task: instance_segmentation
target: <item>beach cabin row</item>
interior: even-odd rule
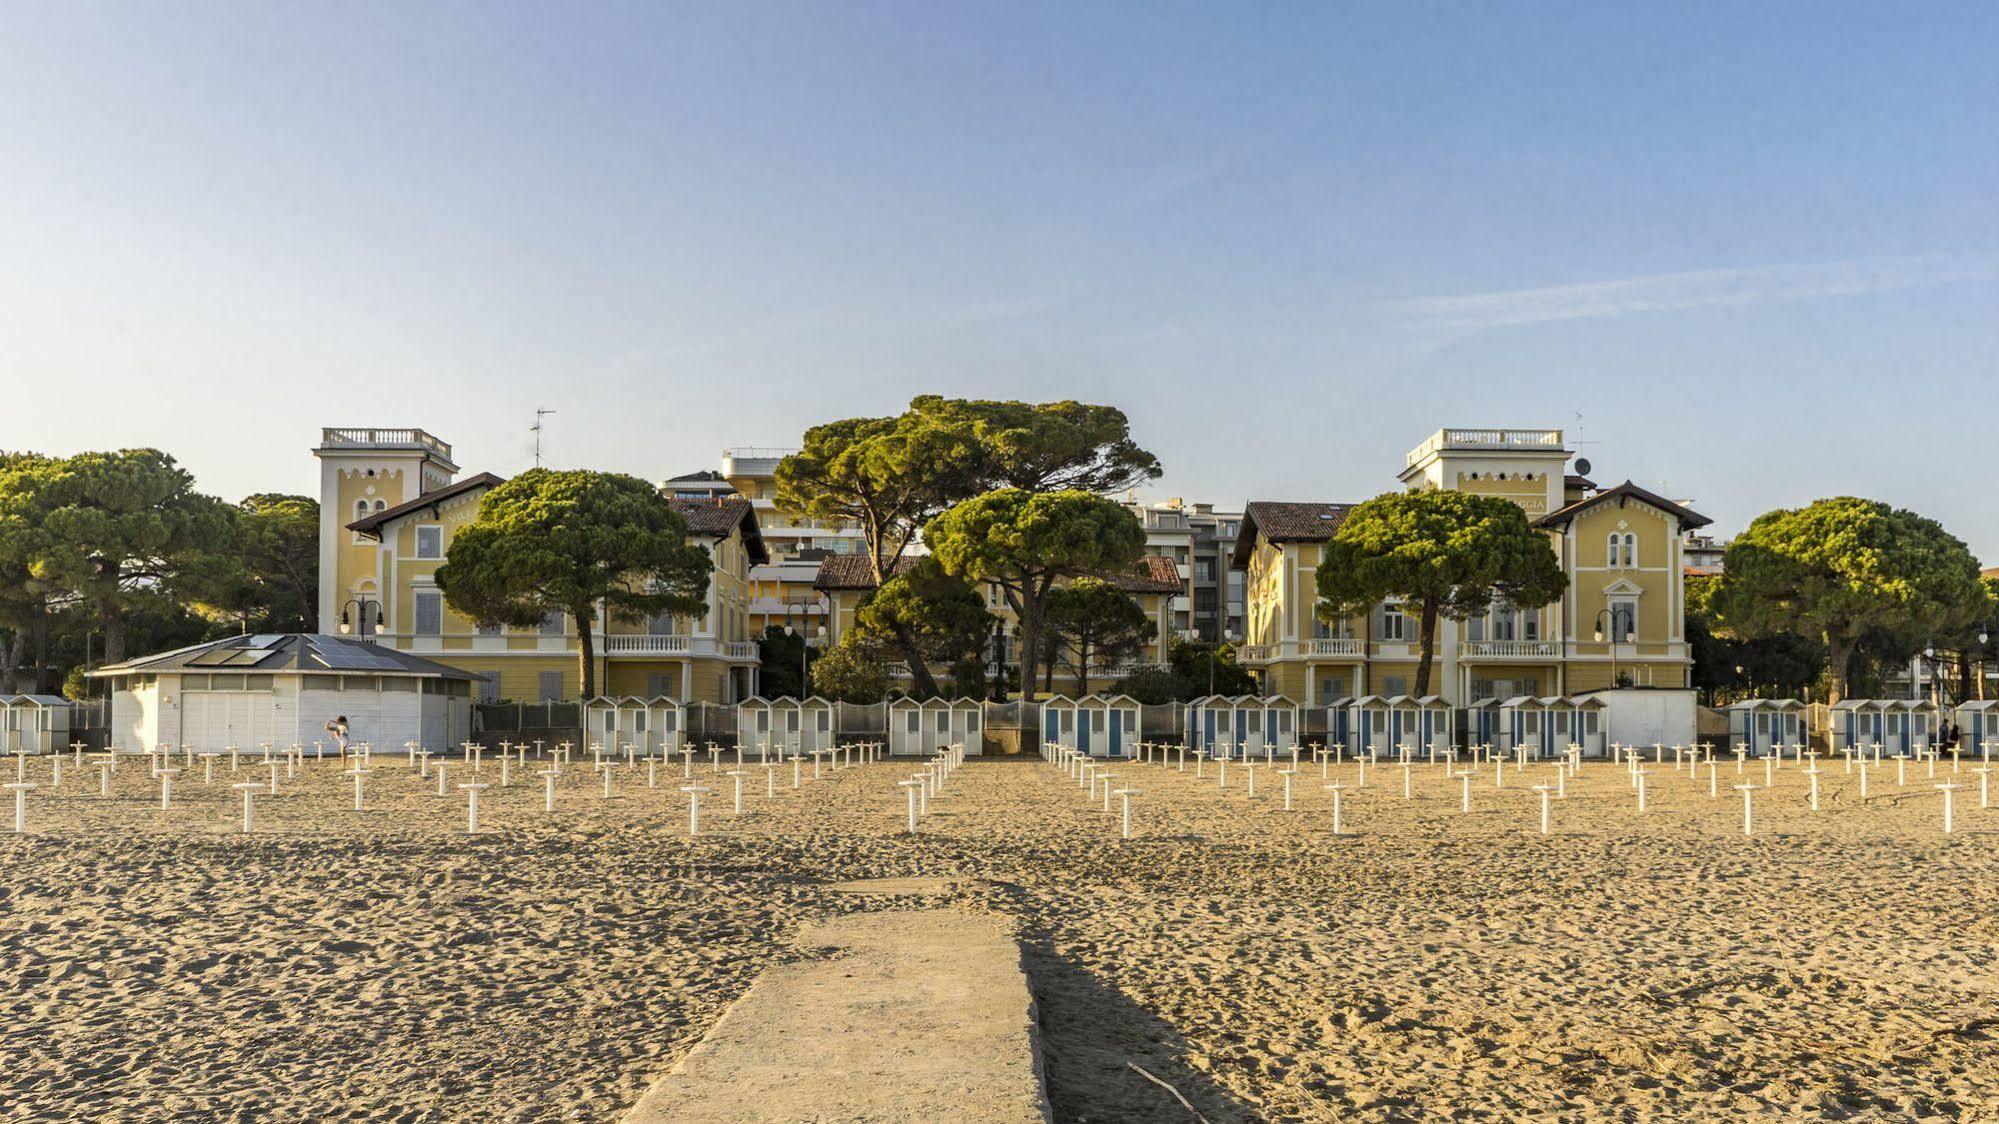
[[[983,702],[969,698],[951,699],[935,698],[917,700],[904,697],[894,700],[888,707],[889,754],[901,756],[930,756],[952,745],[962,745],[966,756],[979,756],[983,750]]]
[[[626,745],[634,745],[644,754],[673,754],[682,750],[685,725],[684,709],[677,700],[663,695],[647,699],[632,696],[618,697],[599,696],[585,702],[586,741],[602,744],[609,752]]]
[[[1498,752],[1513,753],[1524,747],[1531,758],[1555,759],[1565,755],[1573,744],[1588,759],[1608,756],[1609,703],[1597,696],[1582,695],[1578,696],[1517,696],[1502,700],[1489,698],[1475,701],[1466,708],[1467,737],[1471,744],[1492,746]]]
[[[1134,755],[1136,745],[1142,738],[1142,705],[1130,696],[1092,694],[1076,699],[1058,695],[1041,702],[1041,735],[1043,745],[1064,745],[1090,757],[1129,757]]]
[[[737,743],[746,754],[765,751],[793,755],[833,749],[836,743],[835,704],[830,700],[815,696],[801,700],[788,698],[770,699],[754,697],[737,704]]]
[[[70,739],[72,703],[61,696],[39,694],[0,695],[0,753],[48,754],[66,747]]]
[[[1208,696],[1194,700],[1185,707],[1188,746],[1213,754],[1224,746],[1235,756],[1273,757],[1299,747],[1300,710],[1299,705],[1283,695],[1265,697],[1245,696]]]
[[[1777,699],[1745,699],[1724,708],[1729,721],[1729,748],[1746,747],[1748,754],[1756,757],[1771,756],[1778,747],[1804,743],[1804,704],[1794,698]]]
[[[1329,706],[1327,716],[1328,742],[1356,754],[1371,751],[1378,759],[1406,755],[1412,758],[1424,757],[1432,747],[1440,755],[1453,744],[1452,706],[1441,697],[1433,695],[1419,698],[1406,695],[1384,696],[1371,695],[1336,699]]]
[[[1831,752],[1871,750],[1878,743],[1884,756],[1911,755],[1930,749],[1939,742],[1940,709],[1927,700],[1844,699],[1828,708],[1828,745]]]

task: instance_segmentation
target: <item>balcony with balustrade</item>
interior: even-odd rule
[[[1439,430],[1407,454],[1406,463],[1410,468],[1440,453],[1448,451],[1515,452],[1531,452],[1544,453],[1561,450],[1563,446],[1563,431],[1558,429],[1445,428]]]
[[[446,461],[452,461],[451,445],[419,428],[329,427],[323,427],[320,450],[325,451],[419,450],[432,453]]]
[[[1561,646],[1558,642],[1530,640],[1463,641],[1459,649],[1460,658],[1466,660],[1555,660],[1561,657]]]

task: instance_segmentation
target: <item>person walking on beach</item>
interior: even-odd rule
[[[324,728],[336,743],[340,762],[345,764],[347,753],[347,739],[349,731],[348,720],[343,714],[325,723]]]

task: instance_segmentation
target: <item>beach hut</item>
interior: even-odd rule
[[[1273,756],[1297,746],[1300,729],[1299,705],[1282,694],[1266,697],[1246,696],[1230,697],[1217,695],[1199,698],[1188,704],[1186,709],[1189,744],[1212,753],[1225,747],[1232,756]]]
[[[1999,756],[1999,700],[1972,700],[1959,705],[1955,712],[1955,720],[1960,729],[1960,746],[1967,755],[1980,757]]]
[[[1870,745],[1883,742],[1885,729],[1885,712],[1877,699],[1846,698],[1828,708],[1827,732],[1829,749],[1836,754],[1850,749],[1857,753],[1867,749]]]
[[[1474,701],[1465,708],[1463,727],[1468,745],[1494,745],[1499,732],[1498,721],[1499,698],[1486,697]]]
[[[1738,745],[1746,746],[1751,756],[1766,756],[1774,752],[1774,747],[1797,744],[1802,741],[1803,705],[1797,699],[1747,699],[1729,705],[1726,710],[1729,720],[1731,750]]]
[[[1107,696],[1092,694],[1079,698],[1057,695],[1042,702],[1042,735],[1044,742],[1068,746],[1086,755],[1102,757],[1130,756],[1137,740],[1140,704],[1126,696]]]
[[[1387,715],[1386,751],[1390,754],[1414,759],[1423,757],[1433,745],[1439,751],[1451,744],[1451,706],[1441,696],[1430,695],[1419,698],[1406,695],[1397,695],[1385,700]]]
[[[1346,746],[1349,752],[1357,754],[1371,751],[1378,756],[1386,754],[1388,745],[1389,700],[1380,695],[1364,695],[1352,699],[1349,706],[1349,736]]]
[[[1351,704],[1355,701],[1352,696],[1343,696],[1332,701],[1327,705],[1325,746],[1329,749],[1336,747],[1350,748],[1353,743],[1351,730],[1352,718]]]
[[[770,753],[805,754],[832,748],[834,744],[833,703],[829,700],[815,696],[802,700],[785,697],[775,699],[751,698],[738,705],[738,746],[746,753],[758,752],[768,745]]]
[[[1609,701],[1594,695],[1565,698],[1571,717],[1567,734],[1556,748],[1558,753],[1566,752],[1570,743],[1578,746],[1583,756],[1594,758],[1608,756]]]
[[[1927,699],[1913,700],[1891,700],[1885,703],[1887,736],[1884,742],[1884,752],[1891,756],[1899,753],[1914,754],[1934,748],[1938,741],[1939,708]]]
[[[673,754],[681,751],[686,724],[684,708],[678,700],[666,695],[658,695],[645,702],[645,741],[641,743],[648,754]]]
[[[647,708],[646,700],[633,696],[598,696],[584,702],[585,742],[599,744],[609,753],[616,753],[626,744],[645,747]]]
[[[435,749],[453,748],[471,737],[472,675],[447,665],[368,643],[322,634],[261,634],[237,636],[97,668],[90,676],[112,681],[110,744],[136,752],[191,746],[198,750],[300,745],[334,751],[325,724],[338,716],[347,719],[350,743],[366,741],[383,750],[411,741]]]
[[[69,700],[60,696],[41,694],[0,695],[0,753],[48,754],[66,748],[70,739],[73,705]]]
[[[983,743],[983,705],[979,700],[968,698],[952,699],[936,698],[919,700],[903,697],[890,702],[888,709],[889,753],[902,756],[921,756],[933,754],[951,745],[963,745],[968,756],[981,754]],[[1064,745],[1074,743],[1059,738]]]
[[[1514,696],[1501,701],[1498,707],[1498,734],[1491,743],[1496,752],[1511,754],[1521,745],[1539,747],[1542,712],[1541,700],[1534,696]]]

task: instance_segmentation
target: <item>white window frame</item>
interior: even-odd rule
[[[415,529],[415,557],[420,560],[440,560],[444,559],[443,530],[442,524],[420,524]],[[428,540],[431,548],[429,552],[426,551],[426,540]]]
[[[443,593],[435,588],[419,588],[412,591],[413,614],[412,621],[413,636],[436,637],[443,635],[442,629],[445,608]],[[425,629],[425,609],[427,605],[434,605],[434,619],[432,628]]]

